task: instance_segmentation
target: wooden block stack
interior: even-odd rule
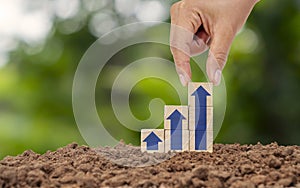
[[[141,132],[141,149],[142,151],[153,152],[164,152],[164,129],[142,129]]]
[[[164,111],[164,129],[142,129],[141,134],[141,151],[154,152],[181,151],[191,150],[192,151],[204,151],[213,152],[213,85],[210,83],[195,83],[191,82],[188,86],[188,106],[184,106],[166,105]]]
[[[166,152],[170,150],[177,151],[182,151],[189,150],[189,140],[188,119],[188,106],[170,106],[166,105],[164,111],[164,118],[165,140],[165,150]]]
[[[190,151],[207,151],[212,152],[213,142],[213,95],[212,97],[213,85],[210,83],[189,83],[188,87],[188,91],[189,99],[188,97],[189,113],[189,119],[190,141]]]

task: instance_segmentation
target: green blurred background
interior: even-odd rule
[[[81,144],[85,144],[77,128],[72,109],[72,83],[76,68],[83,54],[98,37],[118,26],[139,21],[169,21],[169,7],[176,1],[142,0],[75,0],[69,1],[63,0],[41,1],[19,0],[0,2],[0,155],[0,159],[7,155],[16,155],[28,148],[40,153],[60,147],[74,141]],[[227,87],[227,109],[223,126],[215,142],[230,143],[254,143],[258,142],[265,143],[276,141],[280,144],[300,144],[300,103],[297,99],[300,95],[300,1],[296,0],[283,1],[279,0],[268,1],[262,0],[256,6],[244,27],[234,41],[224,73]],[[160,97],[168,104],[178,104],[178,97],[169,85],[156,79],[145,79],[134,88],[131,97],[132,111],[139,119],[146,119],[149,115],[149,111],[143,109],[147,108],[148,102],[152,98]],[[146,46],[133,46],[128,52],[124,51],[116,56],[113,63],[103,70],[122,70],[123,63],[138,59],[151,54],[157,54],[161,57],[172,60],[168,46],[150,44]],[[138,134],[121,127],[116,137],[138,145]],[[117,127],[119,123],[113,116],[108,100],[101,109],[107,122]],[[105,96],[110,97],[110,88],[104,85],[96,88],[96,101]],[[194,75],[193,80],[201,80],[201,76]],[[159,35],[159,30],[152,34]]]

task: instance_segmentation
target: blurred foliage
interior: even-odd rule
[[[279,0],[272,1],[262,1],[258,3],[248,20],[247,24],[237,36],[233,44],[224,75],[227,85],[227,110],[223,126],[216,141],[226,143],[238,142],[243,143],[255,143],[259,141],[265,143],[276,141],[281,144],[300,144],[300,103],[297,99],[300,95],[300,3],[296,0],[285,1]],[[81,57],[87,49],[96,39],[91,33],[89,29],[88,21],[95,12],[83,14],[81,10],[74,19],[84,15],[85,19],[81,20],[80,28],[66,34],[62,30],[72,26],[72,20],[54,19],[54,28],[42,47],[33,47],[20,41],[17,49],[10,53],[10,62],[0,69],[0,158],[9,155],[15,155],[29,148],[39,152],[55,149],[73,141],[84,143],[77,128],[72,109],[72,83],[74,74]],[[157,97],[162,98],[168,104],[179,104],[178,96],[171,86],[158,80],[149,78],[141,81],[133,88],[131,97],[132,112],[137,118],[145,119],[150,115],[147,107],[150,100]],[[168,46],[149,44],[145,46],[132,46],[128,53],[125,49],[114,57],[110,67],[105,67],[104,71],[112,72],[111,79],[115,76],[112,71],[119,71],[128,63],[143,57],[153,55],[172,60]],[[122,139],[135,144],[139,143],[138,133],[129,130],[120,126],[118,121],[112,115],[110,100],[101,100],[102,96],[110,97],[110,89],[106,86],[97,85],[96,98],[97,105],[104,106],[98,111],[102,112],[105,122],[112,125],[106,128],[114,134],[117,130],[116,138]],[[99,12],[109,10],[114,11],[112,5],[98,10]],[[122,16],[117,15],[118,23],[124,23]],[[193,80],[201,80],[201,76],[196,75]],[[159,30],[155,33],[159,36]]]

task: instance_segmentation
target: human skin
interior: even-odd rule
[[[236,34],[245,23],[254,6],[259,0],[182,0],[172,5],[170,10],[171,18],[171,25],[170,42],[171,50],[175,63],[177,73],[183,86],[186,86],[191,80],[190,56],[204,52],[209,46],[209,53],[206,65],[206,70],[209,80],[215,85],[219,85],[220,81],[221,81],[222,71],[226,63],[231,44]]]

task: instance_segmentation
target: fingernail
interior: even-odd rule
[[[215,72],[214,77],[214,83],[216,86],[220,84],[221,80],[222,73],[221,70],[217,69]]]
[[[177,72],[179,76],[179,79],[181,83],[183,86],[187,86],[188,82],[190,82],[190,78],[183,70],[179,68],[178,70],[177,68]]]
[[[212,52],[210,51],[208,56],[206,69],[207,73],[208,76],[210,81],[213,82],[214,85],[217,86],[220,84],[222,77],[222,70],[219,65],[219,64],[216,59]]]
[[[188,84],[188,81],[186,80],[184,75],[183,74],[179,74],[179,78],[182,85],[185,86]]]

